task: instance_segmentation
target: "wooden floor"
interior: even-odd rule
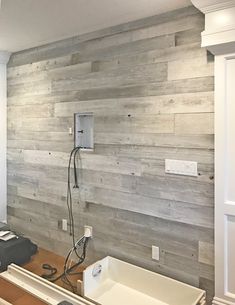
[[[0,297],[5,300],[12,304],[17,305],[44,305],[46,304],[26,293],[21,289],[13,285],[2,279],[0,279]]]
[[[23,290],[17,287],[2,279],[0,279],[0,298],[1,298],[14,305],[45,305],[45,303],[41,301],[27,293]],[[57,268],[59,274],[63,270],[64,258],[53,253],[42,249],[39,249],[38,253],[32,257],[31,261],[23,266],[26,269],[38,275],[42,275],[45,271],[41,267],[43,263],[47,263]],[[55,283],[67,289],[69,289],[63,283],[62,281],[57,281],[59,282]],[[79,276],[75,276],[77,277],[70,278],[71,282],[75,283]]]

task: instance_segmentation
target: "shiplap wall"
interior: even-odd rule
[[[180,10],[83,35],[12,55],[8,69],[8,219],[13,228],[27,235],[43,247],[64,255],[70,247],[71,240],[68,234],[58,230],[58,220],[67,217],[66,204],[66,186],[69,151],[73,148],[73,136],[69,136],[69,128],[73,126],[73,113],[78,112],[93,112],[95,117],[95,152],[81,152],[79,159],[79,170],[80,191],[74,191],[74,210],[77,236],[81,235],[83,224],[94,226],[94,238],[89,247],[88,256],[90,262],[109,254],[207,290],[210,299],[213,294],[213,201],[213,91],[214,87],[213,68],[213,57],[200,47],[200,35],[204,25],[203,17],[193,6]],[[164,158],[198,161],[199,173],[198,178],[168,175],[164,171]],[[160,246],[160,262],[154,262],[151,258],[151,245]]]

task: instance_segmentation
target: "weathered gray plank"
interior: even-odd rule
[[[166,176],[169,175],[165,173],[165,161],[164,159],[160,160],[154,159],[143,159],[141,160],[142,170],[142,176]],[[199,181],[203,181],[207,183],[214,184],[214,168],[213,164],[198,163],[198,176],[196,177],[187,177],[187,180]],[[191,160],[198,160],[194,157],[196,156],[191,155]],[[180,180],[180,177],[178,177],[178,180]]]
[[[180,80],[163,82],[146,85],[133,86],[129,86],[105,88],[92,88],[84,90],[78,91],[69,91],[53,92],[53,94],[47,95],[48,94],[40,95],[33,95],[33,92],[29,92],[29,96],[12,96],[8,97],[8,101],[9,105],[28,104],[36,104],[56,102],[68,102],[80,100],[84,101],[87,100],[108,99],[133,97],[156,96],[189,93],[205,92],[214,91],[214,77],[206,77],[204,78],[197,78],[185,80]]]
[[[206,296],[207,298],[207,303],[210,304],[211,304],[215,295],[214,280],[209,280],[205,278],[201,277],[200,276],[199,287],[207,292]]]
[[[18,130],[9,130],[8,133],[8,140],[18,140],[25,141],[23,140],[30,141],[34,140],[37,141],[49,141],[47,142],[53,141],[70,142],[74,140],[73,135],[69,135],[69,133],[67,130],[64,132],[54,131],[56,132],[51,131],[47,132],[34,131],[30,130],[30,131],[21,130],[17,129]]]
[[[214,154],[213,150],[203,149],[196,149],[180,148],[166,147],[150,146],[128,145],[96,145],[95,150],[96,154],[111,156],[128,157],[128,156],[134,159],[140,160],[155,160],[176,159],[194,161],[201,163],[210,164],[214,164]]]
[[[20,127],[23,129],[21,130],[32,131],[41,131],[60,132],[69,132],[69,128],[73,126],[73,118],[64,118],[63,120],[56,118],[35,118],[29,117],[31,118],[26,118],[20,121],[19,125],[16,127]],[[17,124],[17,120],[15,123]]]
[[[141,134],[133,133],[116,133],[105,132],[101,133],[95,132],[94,136],[94,140],[96,144],[117,145],[117,144],[128,145],[154,146],[166,147],[191,148],[197,148],[214,149],[214,135],[193,135],[187,136],[189,135],[161,134],[156,134],[150,133],[152,134],[139,133]],[[17,134],[13,137],[17,137]],[[11,138],[14,136],[12,134]],[[50,133],[48,137],[50,137]]]
[[[74,142],[72,138],[70,141],[61,141],[63,140],[55,141],[54,140],[50,141],[47,140],[43,141],[35,139],[36,140],[8,140],[7,147],[11,149],[15,148],[16,149],[20,147],[21,149],[28,150],[51,150],[65,152],[70,152],[73,148],[74,146]]]
[[[202,78],[195,78],[191,79],[161,82],[142,85],[138,85],[117,87],[94,88],[90,89],[81,90],[78,94],[80,100],[90,100],[110,98],[134,97],[147,96],[154,96],[175,94],[182,93],[203,92],[214,91],[214,77],[204,77]]]
[[[61,91],[78,90],[92,88],[100,87],[123,86],[131,85],[137,83],[139,84],[160,81],[163,81],[167,79],[167,63],[157,63],[150,65],[141,65],[134,67],[121,67],[118,69],[102,72],[97,72],[89,74],[85,76],[78,77],[71,79],[54,80],[52,83],[52,90],[56,92]]]
[[[78,101],[67,103],[55,103],[55,116],[60,117],[71,116],[73,113],[91,111],[96,115],[104,114],[118,114],[123,115],[144,114],[159,114],[166,113],[164,114],[177,113],[212,112],[214,111],[214,95],[212,91],[210,92],[189,93],[166,95],[160,96],[138,97],[126,98],[108,99],[100,100]]]
[[[102,171],[105,163],[105,171],[110,172],[120,173],[134,175],[140,175],[140,171],[141,167],[139,162],[130,158],[119,158],[112,156],[104,156],[91,153],[84,153],[81,158],[80,162],[78,162],[78,166],[82,168],[94,170],[98,170]],[[13,150],[13,156],[18,153],[18,158],[20,161],[23,157],[23,161],[27,163],[38,164],[67,167],[69,158],[69,154],[61,152],[47,151],[17,150]]]
[[[136,192],[141,195],[150,197],[170,200],[174,200],[183,202],[212,207],[214,206],[214,189],[212,184],[208,183],[195,181],[188,179],[178,179],[169,175],[167,176],[157,176],[152,177],[142,177],[139,179],[137,179],[137,183]]]
[[[147,39],[170,34],[195,28],[202,27],[204,22],[204,18],[199,14],[187,16],[183,18],[174,20],[169,20],[166,22],[155,25],[144,27],[140,29],[136,29],[119,33],[117,34],[107,36],[97,39],[90,40],[85,43],[81,45],[80,52],[82,53],[86,52],[87,54],[91,50],[95,50],[95,51],[109,47],[113,47],[121,45],[121,44],[133,42],[145,39]]]
[[[213,228],[213,208],[209,207],[203,207],[199,205],[194,205],[192,204],[153,198],[144,196],[112,191],[104,190],[100,188],[94,188],[88,191],[85,195],[86,201],[92,202],[98,204],[103,204],[110,207],[113,207],[156,217],[195,225],[208,228]]]
[[[199,262],[202,263],[214,266],[214,254],[215,256],[214,249],[214,245],[211,243],[200,241],[199,242]]]
[[[183,31],[181,31],[175,34],[175,45],[177,46],[194,43],[200,43],[201,41],[201,36],[200,38],[201,33],[204,29],[204,24],[201,28],[197,28],[189,30]]]
[[[7,77],[10,78],[20,77],[25,75],[25,74],[37,72],[42,71],[46,71],[49,69],[59,67],[63,67],[67,65],[71,64],[71,55],[66,55],[64,56],[46,60],[42,60],[38,62],[32,62],[28,64],[17,66],[19,65],[17,65],[13,67],[8,67],[7,72]],[[11,56],[14,58],[15,54]]]
[[[175,117],[175,130],[176,134],[214,134],[214,114],[212,113],[203,113],[199,114],[176,114]]]
[[[9,97],[14,96],[25,96],[34,95],[49,94],[51,91],[51,86],[52,86],[51,82],[47,80],[42,80],[44,81],[32,81],[29,83],[23,84],[19,84],[8,86],[8,95]]]
[[[32,62],[36,62],[42,60],[42,59],[47,60],[47,59],[65,55],[66,54],[71,54],[78,49],[78,45],[83,41],[86,41],[102,37],[114,35],[123,32],[142,28],[167,22],[174,20],[181,19],[186,17],[200,14],[196,8],[192,6],[186,8],[162,14],[156,18],[156,16],[146,18],[139,20],[116,26],[106,29],[101,30],[71,38],[44,46],[40,48],[34,48],[25,52],[19,52],[15,54],[10,58],[9,66],[14,66],[21,65]]]
[[[128,66],[133,65],[148,64],[160,62],[167,62],[171,61],[176,60],[199,57],[206,58],[207,54],[206,50],[198,47],[200,43],[194,43],[186,45],[179,46],[175,46],[164,49],[160,49],[138,53],[138,54],[117,55],[114,59],[97,60],[92,63],[92,70],[95,72],[99,71],[103,71],[117,68],[121,66]],[[74,64],[80,61],[80,56],[73,53],[72,60]]]
[[[186,59],[168,62],[168,80],[187,79],[191,78],[200,77],[213,76],[214,74],[214,64],[212,63],[207,63],[207,59],[205,58],[199,58],[195,57],[194,59]]]
[[[35,107],[34,107],[31,105],[16,106],[12,107],[10,105],[7,109],[8,120],[12,121],[13,120],[19,117],[22,118],[45,118],[52,117],[54,114],[54,106],[51,102],[51,104],[44,104],[38,105]]]
[[[174,116],[171,114],[164,114],[160,115],[129,115],[123,116],[119,115],[95,116],[95,127],[97,132],[103,132],[107,131],[114,132],[126,132],[127,130],[132,133],[132,132],[143,133],[174,133]]]

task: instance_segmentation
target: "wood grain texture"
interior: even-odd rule
[[[82,235],[85,223],[94,227],[94,239],[90,242],[87,263],[92,262],[107,255],[111,255],[146,268],[207,290],[210,300],[213,293],[214,272],[213,268],[214,218],[214,137],[213,132],[214,92],[213,57],[200,47],[200,34],[204,25],[204,18],[193,6],[179,10],[83,35],[37,48],[13,54],[9,63],[8,72],[8,218],[12,228],[30,237],[42,247],[64,255],[71,246],[71,237],[58,229],[58,219],[67,218],[66,201],[67,171],[69,153],[73,147],[73,136],[69,135],[69,128],[73,127],[73,115],[77,112],[93,112],[95,125],[94,132],[95,147],[93,152],[80,152],[78,160],[80,190],[73,190],[74,200],[74,213],[76,236]],[[172,176],[165,173],[163,161],[167,158],[198,162],[199,177]],[[160,246],[160,262],[151,260],[151,245]]]

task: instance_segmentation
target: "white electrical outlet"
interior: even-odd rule
[[[71,126],[69,129],[69,135],[73,135],[73,130]]]
[[[159,247],[155,246],[152,246],[152,259],[158,261],[159,261],[160,258]]]
[[[197,162],[192,161],[174,160],[166,159],[165,162],[165,172],[168,174],[182,175],[193,176],[198,176]]]
[[[92,238],[93,234],[93,230],[92,226],[85,225],[84,228],[84,236],[88,238]]]
[[[62,229],[63,231],[67,231],[68,230],[68,226],[67,219],[62,219]]]

